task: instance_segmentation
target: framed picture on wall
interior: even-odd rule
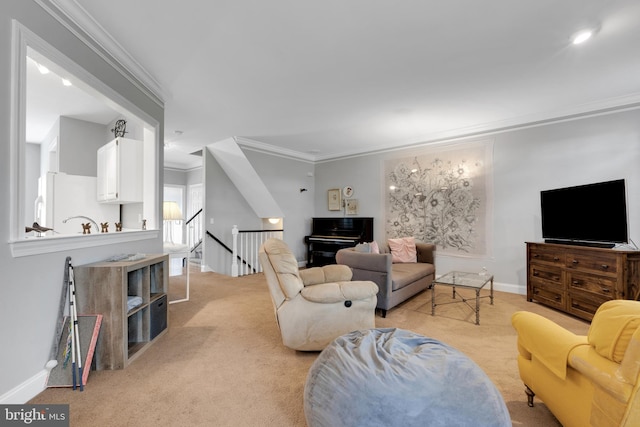
[[[339,189],[329,189],[328,192],[328,210],[331,211],[337,211],[341,210],[341,190]]]
[[[345,202],[345,210],[347,215],[357,215],[358,213],[358,199],[347,199]]]

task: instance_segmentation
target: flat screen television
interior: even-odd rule
[[[625,179],[616,180],[585,185],[541,191],[541,210],[543,239],[549,243],[563,243],[607,247],[613,247],[617,243],[628,243],[627,215]]]

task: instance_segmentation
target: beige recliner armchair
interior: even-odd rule
[[[259,260],[263,269],[272,299],[277,323],[279,327],[284,345],[295,350],[310,351],[318,351],[323,349],[337,337],[353,331],[374,328],[376,299],[378,288],[376,284],[370,281],[351,281],[352,273],[348,266],[330,265],[299,270],[297,260],[283,241],[278,239],[269,239],[263,243],[259,251]]]

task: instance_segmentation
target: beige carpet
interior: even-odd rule
[[[303,389],[308,369],[319,354],[298,352],[285,348],[281,343],[263,274],[235,279],[213,273],[201,273],[191,269],[191,301],[169,305],[169,331],[127,368],[119,371],[91,371],[84,393],[67,389],[47,389],[28,403],[47,404],[70,403],[71,426],[286,426],[306,426],[303,409]],[[588,323],[533,303],[528,303],[524,296],[496,292],[494,306],[486,298],[481,300],[480,325],[476,327],[474,313],[462,303],[436,307],[436,316],[431,316],[431,291],[426,291],[389,312],[386,319],[376,316],[376,326],[408,329],[443,341],[468,355],[485,371],[503,395],[515,426],[560,426],[544,405],[538,399],[534,408],[527,407],[524,388],[518,376],[516,357],[516,336],[510,324],[510,315],[516,310],[530,310],[546,316],[576,333],[586,334]],[[183,279],[171,277],[171,299],[180,299],[184,291]],[[436,295],[437,302],[450,300],[450,291],[440,286]]]

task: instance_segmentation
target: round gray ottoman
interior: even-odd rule
[[[334,427],[347,426],[380,427],[403,426],[511,426],[511,420],[502,396],[487,376],[473,361],[457,350],[439,341],[405,330],[392,328],[357,331],[338,337],[323,350],[310,369],[304,389],[304,410],[308,427]]]

